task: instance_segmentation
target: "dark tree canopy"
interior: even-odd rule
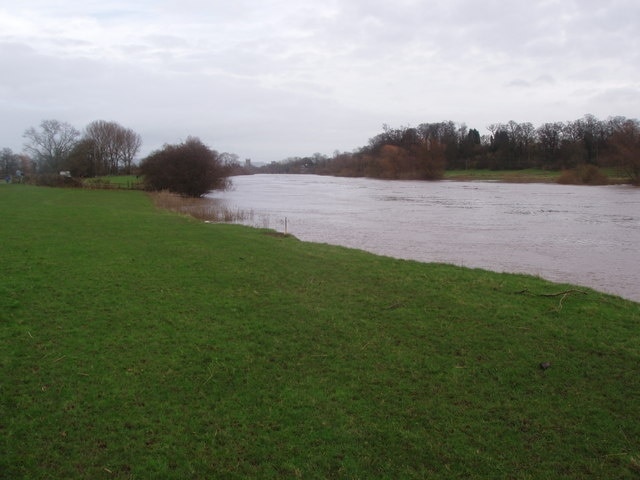
[[[225,189],[228,184],[228,170],[225,166],[219,154],[202,143],[198,138],[190,137],[184,142],[176,145],[166,145],[160,150],[153,152],[140,163],[140,171],[144,178],[144,182],[147,189],[156,191],[167,190],[184,196],[199,197],[214,189]]]

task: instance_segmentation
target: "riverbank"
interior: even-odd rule
[[[522,170],[449,170],[444,173],[444,180],[465,181],[490,181],[510,183],[557,183],[562,182],[561,178],[565,172],[548,170],[534,169],[526,169]],[[606,180],[605,184],[616,185],[629,183],[629,179],[614,169],[602,169],[601,172]]]
[[[475,169],[471,170],[446,170],[443,179],[454,181],[489,181],[509,183],[557,183],[563,174],[563,171],[557,171],[537,169],[509,170],[502,170]],[[142,189],[141,179],[133,174],[126,176],[111,176],[88,179],[83,182],[84,188],[129,189]],[[601,169],[602,174],[606,176],[609,185],[629,184],[629,179],[615,169]]]
[[[0,354],[1,370],[0,430],[3,434],[0,471],[9,478],[183,478],[187,477],[266,478],[447,478],[467,476],[529,478],[633,478],[640,470],[640,407],[633,401],[640,393],[636,366],[640,355],[640,305],[582,288],[550,283],[533,277],[390,259],[355,250],[301,242],[291,237],[265,235],[268,231],[232,225],[212,225],[155,209],[145,194],[133,191],[62,190],[11,185],[0,188],[2,253]]]
[[[527,170],[506,171],[502,170],[497,171],[493,170],[449,170],[445,172],[444,180],[467,181],[491,181],[513,183],[556,183],[561,172],[529,169]]]

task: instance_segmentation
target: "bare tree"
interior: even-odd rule
[[[27,141],[24,146],[25,150],[29,153],[38,165],[38,169],[42,172],[55,172],[64,169],[66,162],[80,135],[79,131],[68,123],[55,120],[43,120],[38,129],[31,127],[24,132],[23,136]]]
[[[68,169],[73,177],[95,177],[97,164],[93,157],[95,149],[94,143],[91,139],[83,138],[78,142],[69,156]]]
[[[633,119],[629,119],[618,125],[612,136],[611,141],[615,155],[618,159],[620,165],[633,184],[640,185],[640,121]]]
[[[121,149],[121,160],[124,173],[130,174],[132,165],[136,155],[142,146],[142,137],[131,129],[122,129],[119,133]]]
[[[13,175],[19,169],[19,165],[18,156],[9,148],[3,148],[0,152],[0,172],[3,176],[8,175]]]
[[[547,122],[537,128],[536,133],[539,147],[542,157],[542,163],[548,165],[555,167],[560,166],[556,164],[559,160],[559,154],[561,146],[563,128],[563,124],[560,122]]]
[[[121,171],[130,173],[132,163],[142,144],[141,137],[131,129],[127,129],[115,122],[110,122],[102,120],[98,120],[93,122],[86,127],[85,139],[91,142],[93,146],[93,151],[91,157],[94,164],[93,170],[96,175],[115,174]]]

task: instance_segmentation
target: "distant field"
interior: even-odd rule
[[[533,277],[398,260],[338,247],[300,242],[295,238],[235,225],[207,224],[155,208],[143,192],[123,190],[56,189],[4,184],[0,186],[0,270],[0,479],[86,478],[133,479],[236,478],[389,478],[634,479],[640,476],[640,304],[574,286],[555,284]]]
[[[452,180],[471,181],[476,180],[512,182],[547,182],[551,183],[556,182],[561,172],[543,170],[528,169],[522,170],[507,171],[501,170],[496,171],[492,170],[449,170],[445,172],[445,179]]]
[[[556,183],[562,174],[562,172],[558,171],[534,169],[524,169],[522,170],[449,170],[445,172],[444,179],[448,180],[467,181],[494,181],[516,183]],[[629,179],[616,169],[600,169],[611,184],[629,183]]]

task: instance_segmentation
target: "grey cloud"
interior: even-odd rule
[[[509,81],[506,85],[507,87],[520,88],[525,88],[542,87],[551,85],[555,84],[555,79],[550,75],[541,75],[537,77],[529,80],[520,78]]]
[[[521,79],[515,79],[513,80],[512,80],[506,84],[507,87],[522,88],[528,88],[532,86],[531,82]]]

